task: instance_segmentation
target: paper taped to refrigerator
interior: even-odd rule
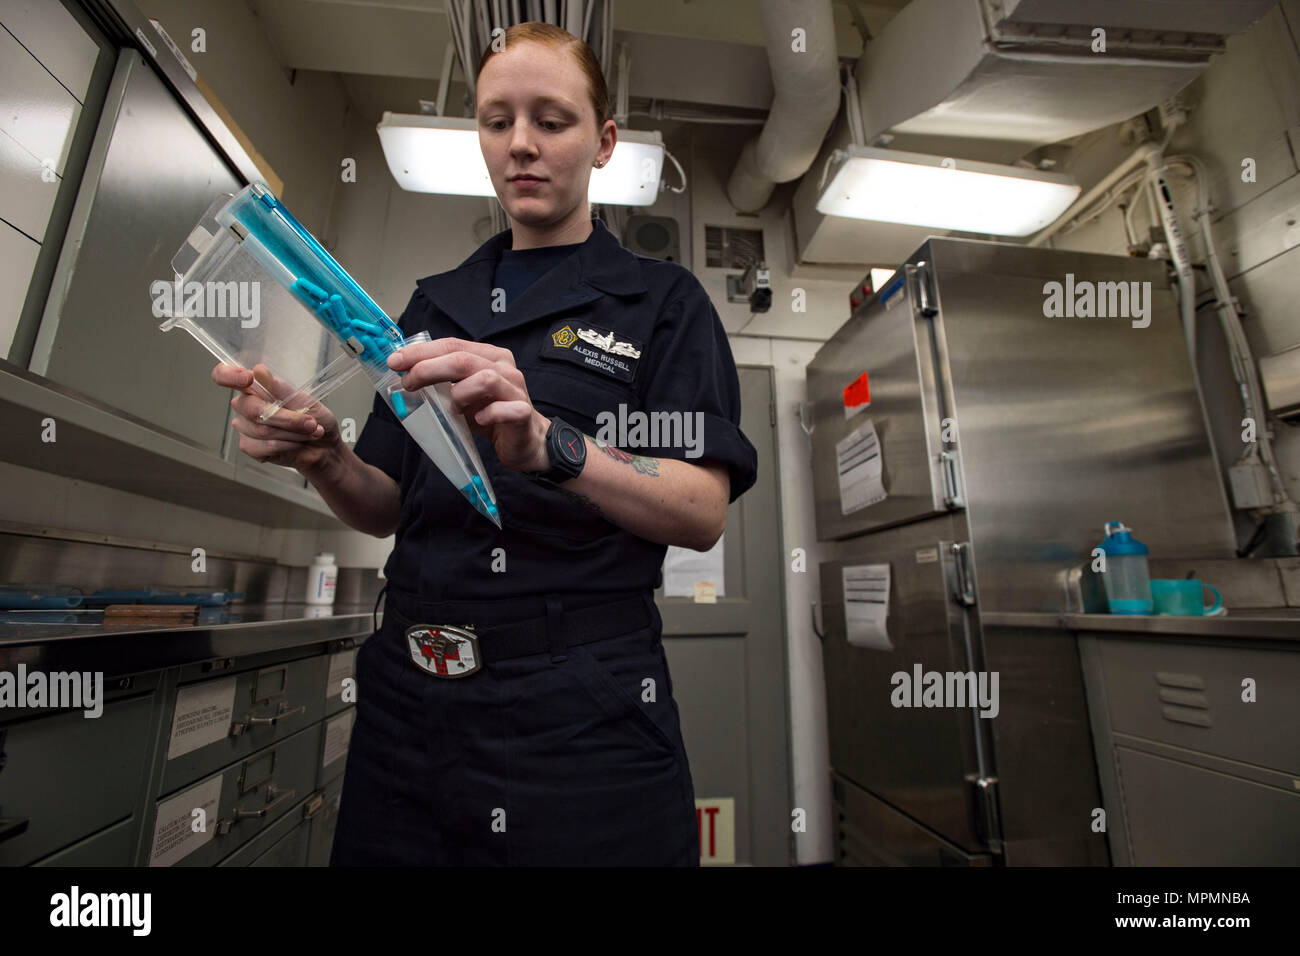
[[[883,456],[879,440],[872,419],[867,419],[864,423],[836,444],[838,479],[842,514],[846,515],[884,500],[887,496],[883,484]]]
[[[847,641],[854,646],[884,650],[894,650],[887,628],[887,621],[891,582],[890,564],[879,564],[844,566],[842,570],[843,598]]]

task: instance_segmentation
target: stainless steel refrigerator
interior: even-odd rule
[[[807,371],[817,526],[827,561],[820,566],[821,610],[838,860],[841,864],[1106,864],[1106,839],[1090,825],[1101,802],[1075,641],[1067,632],[1013,627],[1016,612],[1062,612],[1066,573],[1088,560],[1108,521],[1123,520],[1156,556],[1230,557],[1236,545],[1165,262],[1033,248],[1004,243],[932,238],[916,251],[887,284],[856,307],[846,324],[820,349]],[[998,707],[969,706],[981,673],[990,699],[996,672]],[[911,685],[935,689],[931,671],[945,683],[925,701]]]

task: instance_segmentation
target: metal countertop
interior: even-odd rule
[[[1276,609],[1235,609],[1220,617],[1123,615],[1086,613],[1014,612],[981,612],[981,622],[995,626],[1064,629],[1077,632],[1183,636],[1233,637],[1271,639],[1300,642],[1300,608],[1280,608]]]
[[[102,671],[106,677],[140,673],[220,658],[232,658],[280,649],[347,639],[361,640],[373,633],[372,605],[337,605],[323,615],[318,607],[301,603],[270,604],[201,608],[197,620],[188,623],[129,621],[104,625],[101,612],[4,612],[7,620],[0,624],[0,670],[13,671],[20,662],[28,669]],[[15,615],[26,619],[29,623],[14,623]]]

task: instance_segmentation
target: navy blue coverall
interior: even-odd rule
[[[358,700],[331,863],[335,865],[698,865],[699,850],[693,787],[661,639],[662,622],[653,600],[666,547],[625,531],[569,496],[502,465],[488,440],[474,436],[496,494],[503,528],[498,532],[439,472],[378,396],[354,452],[400,483],[401,508],[394,549],[387,562],[384,622],[357,653]],[[498,345],[511,350],[535,408],[595,437],[601,412],[701,412],[702,442],[694,448],[644,444],[623,449],[641,456],[726,464],[732,502],[755,483],[757,452],[741,431],[739,378],[720,318],[697,279],[684,266],[628,252],[599,219],[586,241],[569,247],[513,251],[511,230],[496,234],[455,270],[421,279],[398,323],[406,336],[422,331]],[[486,663],[476,673],[453,679],[433,675],[416,664],[404,632],[415,624],[473,625]],[[507,299],[505,311],[493,310],[494,288],[528,285]]]

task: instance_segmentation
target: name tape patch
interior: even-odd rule
[[[568,361],[626,383],[633,380],[642,349],[642,343],[618,332],[579,321],[561,320],[551,326],[543,341],[540,356]]]

